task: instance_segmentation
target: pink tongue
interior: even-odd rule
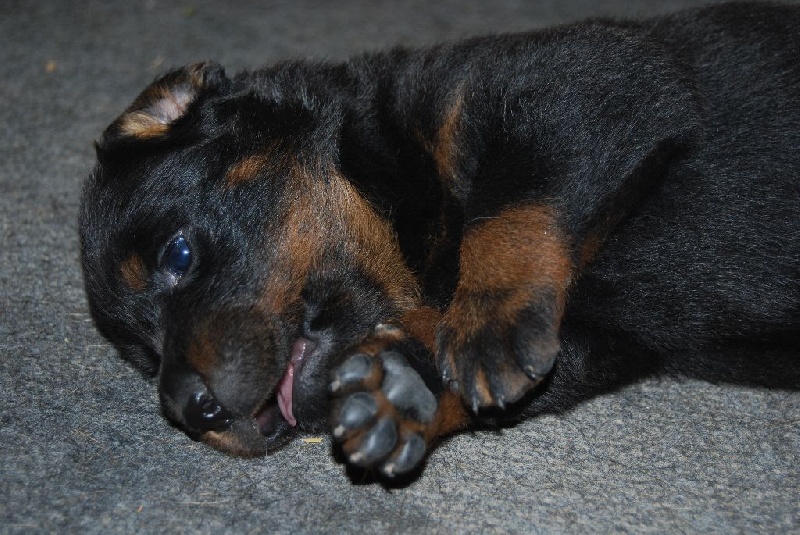
[[[279,384],[277,394],[277,399],[279,408],[285,420],[292,426],[296,426],[296,420],[292,412],[293,383],[295,367],[294,362],[290,362],[286,371]]]
[[[293,414],[293,405],[292,407],[294,375],[296,368],[313,348],[312,342],[302,337],[296,340],[292,347],[291,359],[284,374],[279,383],[277,391],[277,399],[279,408],[285,420],[292,426],[297,426],[297,421]]]

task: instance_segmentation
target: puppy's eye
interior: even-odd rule
[[[192,253],[188,243],[184,236],[180,235],[173,239],[164,252],[163,261],[163,267],[173,275],[178,278],[186,274],[191,266],[192,260]]]

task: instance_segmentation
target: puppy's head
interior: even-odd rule
[[[97,145],[98,161],[85,187],[80,217],[82,258],[87,296],[96,325],[124,356],[147,372],[157,374],[163,413],[190,434],[222,450],[239,455],[258,455],[282,445],[296,430],[319,431],[326,425],[328,376],[345,351],[376,324],[415,304],[417,284],[404,262],[391,227],[337,169],[341,116],[335,95],[323,82],[317,88],[299,63],[229,79],[217,65],[201,64],[175,70],[150,85],[105,132]]]

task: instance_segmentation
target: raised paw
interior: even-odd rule
[[[437,433],[439,402],[436,395],[406,357],[397,350],[378,346],[375,342],[361,346],[359,351],[350,356],[334,371],[330,388],[335,400],[332,418],[333,437],[340,442],[348,461],[358,466],[377,469],[388,477],[410,472],[421,464],[430,443]]]

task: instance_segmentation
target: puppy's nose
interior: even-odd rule
[[[234,421],[234,415],[217,402],[207,391],[197,391],[189,397],[189,399],[183,410],[183,418],[186,425],[190,428],[198,432],[213,431],[221,432],[230,428]]]

